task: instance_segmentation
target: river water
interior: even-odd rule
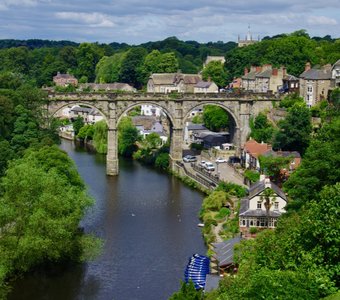
[[[17,281],[9,299],[14,300],[76,299],[143,300],[159,300],[168,299],[171,294],[179,289],[188,258],[194,253],[205,254],[206,250],[199,227],[198,215],[203,198],[202,194],[189,188],[177,179],[169,175],[141,165],[135,161],[120,159],[120,176],[108,177],[105,173],[105,156],[90,153],[75,148],[72,142],[63,140],[61,146],[75,162],[80,174],[88,186],[89,192],[95,200],[95,204],[88,212],[81,224],[86,232],[95,234],[104,240],[103,252],[96,260],[75,266],[64,266],[48,271],[36,271]]]

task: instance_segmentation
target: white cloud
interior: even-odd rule
[[[57,18],[65,20],[68,20],[81,22],[87,24],[92,27],[114,27],[116,24],[112,21],[112,17],[104,14],[93,12],[95,13],[89,13],[69,12],[59,12],[55,14]]]
[[[335,19],[323,16],[309,16],[307,20],[307,23],[311,25],[337,25],[338,23]]]

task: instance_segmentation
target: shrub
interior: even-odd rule
[[[170,162],[169,154],[167,153],[160,153],[157,157],[155,161],[155,166],[158,168],[165,170],[167,170],[169,166],[169,160]]]

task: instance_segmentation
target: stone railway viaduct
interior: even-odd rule
[[[176,171],[176,162],[182,159],[183,132],[186,120],[189,116],[191,111],[200,106],[208,104],[216,105],[224,109],[228,113],[231,122],[230,133],[231,140],[238,152],[246,140],[250,132],[249,121],[251,116],[255,116],[263,110],[272,108],[274,103],[280,101],[280,99],[271,94],[241,94],[237,95],[231,94],[159,94],[137,93],[112,93],[106,92],[87,93],[83,92],[73,93],[63,93],[49,92],[47,98],[46,111],[48,118],[52,118],[56,113],[66,106],[78,104],[95,108],[103,115],[107,122],[108,126],[108,138],[107,171],[107,175],[117,175],[119,171],[117,145],[118,147],[117,129],[120,119],[130,110],[134,107],[143,104],[148,104],[161,107],[171,122],[170,147],[171,168]]]

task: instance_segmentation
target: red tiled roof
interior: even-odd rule
[[[271,145],[264,143],[259,143],[254,140],[248,140],[244,145],[244,150],[251,154],[253,156],[257,158],[266,152],[271,149]]]

